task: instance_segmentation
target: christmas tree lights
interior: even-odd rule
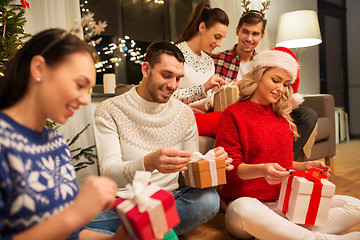
[[[21,47],[23,43],[26,38],[30,37],[30,34],[25,33],[23,28],[26,21],[24,16],[25,10],[23,6],[19,5],[10,4],[11,0],[1,0],[0,3],[0,76],[2,76],[5,69],[5,66],[8,61],[17,51]]]

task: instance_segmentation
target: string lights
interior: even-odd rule
[[[112,42],[101,48],[99,45],[102,39],[90,42],[98,50],[97,54],[105,60],[100,61],[95,64],[96,70],[98,72],[104,72],[109,69],[119,66],[120,62],[127,57],[129,57],[129,60],[137,64],[142,64],[142,60],[144,57],[144,53],[140,52],[143,50],[139,47],[136,47],[136,42],[128,36],[124,36],[123,38],[118,38],[117,40],[118,44]],[[83,16],[82,19],[90,23],[90,28],[93,24],[94,26],[93,19],[94,14],[87,8],[88,0],[86,0],[80,5]],[[101,23],[100,20],[97,25],[103,26],[102,30],[105,30],[106,22]],[[88,33],[89,29],[84,28],[85,39],[89,42],[86,38]],[[155,3],[161,4],[165,1],[155,0]]]

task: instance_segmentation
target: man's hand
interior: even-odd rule
[[[187,170],[187,165],[190,160],[191,153],[186,151],[174,149],[166,148],[162,148],[154,152],[148,154],[144,156],[144,160],[145,170],[151,172],[156,169],[163,173],[173,173]]]
[[[263,176],[268,183],[271,184],[277,184],[281,182],[287,177],[288,177],[290,173],[284,168],[279,165],[280,164],[274,163],[267,163],[263,165]]]
[[[225,151],[223,147],[218,147],[214,149],[213,150],[215,154],[215,157],[223,157],[225,158],[225,162],[226,166],[225,165],[225,170],[229,171],[233,169],[235,167],[231,164],[233,161],[233,159],[228,157],[228,155],[226,151]]]
[[[214,88],[215,87],[219,87],[225,84],[226,83],[224,79],[218,76],[213,75],[208,81],[203,84],[204,91],[207,92],[209,90]]]

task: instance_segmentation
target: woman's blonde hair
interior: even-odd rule
[[[238,86],[239,90],[239,97],[238,102],[242,101],[249,100],[253,95],[258,86],[258,84],[261,79],[266,72],[274,67],[259,67],[253,69],[253,70],[244,75]],[[290,85],[287,90],[283,96],[275,103],[271,105],[274,112],[279,116],[285,118],[288,122],[290,128],[294,134],[296,140],[300,136],[297,131],[297,128],[287,110],[289,105],[291,104],[291,99],[293,94],[293,90]]]

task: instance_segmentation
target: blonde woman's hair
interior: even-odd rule
[[[242,101],[249,100],[253,95],[258,86],[258,84],[265,72],[273,68],[274,67],[260,67],[256,68],[244,75],[238,86],[239,90],[239,97],[238,102]],[[290,85],[287,90],[283,96],[275,103],[271,105],[274,112],[279,116],[285,118],[288,122],[290,128],[294,134],[296,140],[300,136],[297,131],[297,128],[287,110],[288,106],[291,105],[291,99],[293,94],[293,90]]]

